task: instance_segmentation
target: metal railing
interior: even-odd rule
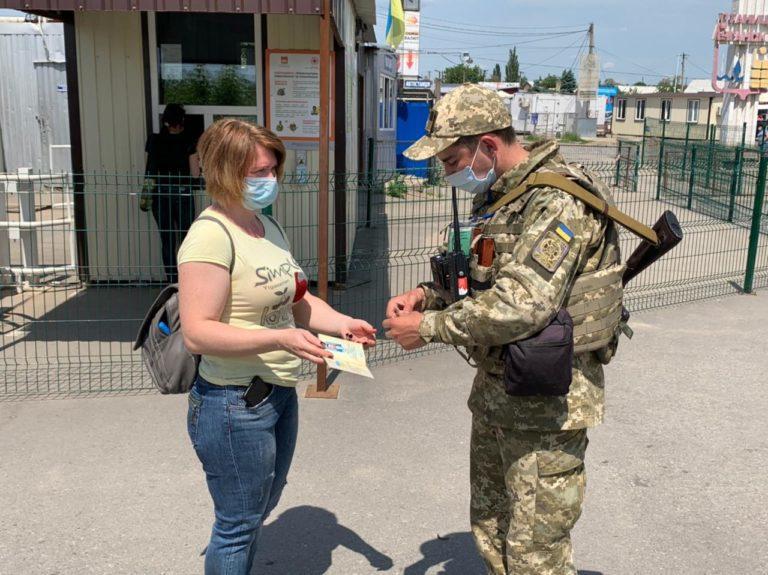
[[[11,227],[0,227],[0,259],[6,269],[19,271],[1,277],[0,398],[151,389],[139,356],[130,350],[141,318],[172,272],[172,263],[163,259],[164,241],[177,246],[191,220],[208,204],[198,180],[177,180],[158,186],[149,211],[141,211],[144,174],[68,174],[54,186],[42,179],[29,181],[35,206],[51,211],[48,220],[73,219],[67,226],[38,226],[36,270],[24,270],[25,244],[11,240]],[[651,225],[666,208],[675,210],[687,236],[678,248],[628,285],[626,305],[634,311],[768,286],[768,236],[764,200],[766,160],[756,151],[714,147],[710,161],[708,143],[694,146],[666,141],[664,145],[646,146],[645,161],[641,161],[641,142],[621,142],[615,146],[562,146],[565,158],[586,164],[598,177],[611,184],[619,208]],[[421,177],[390,168],[330,177],[329,302],[343,312],[364,318],[380,329],[387,299],[430,277],[429,258],[444,241],[442,232],[450,221],[450,193],[437,169]],[[319,177],[315,174],[288,174],[273,212],[286,229],[295,256],[312,280],[318,277],[317,240],[318,235],[317,200]],[[437,344],[409,354],[385,339],[369,353],[374,365],[441,350]],[[16,176],[0,175],[0,221],[20,221],[8,191]],[[621,231],[622,253],[629,254],[638,243],[628,232]],[[470,198],[463,194],[459,209],[468,215]],[[75,209],[70,219],[62,205],[74,200]]]

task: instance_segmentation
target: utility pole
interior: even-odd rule
[[[685,53],[681,53],[676,59],[676,64],[675,75],[673,81],[673,93],[677,93],[678,82],[678,78],[681,90],[685,90],[685,67],[686,59],[689,55]],[[680,70],[680,74],[678,77],[678,70]]]
[[[676,93],[677,91],[678,76],[680,60],[678,55],[676,58],[676,66],[674,75],[673,80],[673,86],[672,93]]]
[[[685,89],[685,69],[686,59],[688,55],[686,53],[682,53],[681,56],[681,90],[684,91]]]
[[[589,54],[593,54],[595,45],[594,44],[594,23],[590,23],[588,31],[589,39]]]

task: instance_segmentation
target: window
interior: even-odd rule
[[[662,99],[661,102],[661,121],[668,122],[670,121],[671,115],[672,99]]]
[[[617,99],[616,106],[616,120],[625,120],[626,116],[626,103],[627,103],[626,99]]]
[[[646,99],[639,99],[636,101],[635,120],[638,121],[643,121],[645,118]]]
[[[257,79],[254,19],[238,14],[157,12],[156,19],[157,57],[159,77],[159,105],[174,103],[196,106],[257,106]]]
[[[688,100],[687,107],[687,123],[698,123],[699,119],[700,100]]]
[[[379,89],[379,129],[384,130],[395,130],[395,82],[393,78],[387,76],[381,75]]]

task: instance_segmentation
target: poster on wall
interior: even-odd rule
[[[281,139],[305,141],[310,140],[318,140],[320,124],[320,58],[318,52],[306,51],[268,50],[267,65],[267,127],[276,133]],[[333,140],[333,103],[331,99],[330,136]],[[332,92],[334,81],[332,71],[330,84]],[[330,69],[333,70],[333,58]]]

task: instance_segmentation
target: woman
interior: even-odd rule
[[[202,463],[215,510],[215,520],[205,560],[205,574],[250,574],[260,527],[279,500],[293,456],[297,432],[297,398],[295,389],[301,358],[320,364],[331,355],[308,329],[372,345],[376,330],[363,320],[346,317],[306,291],[306,277],[292,256],[281,228],[271,219],[257,213],[275,201],[285,159],[284,145],[271,131],[232,118],[215,122],[201,137],[198,148],[208,193],[214,204],[193,224],[178,253],[180,310],[184,339],[189,350],[202,355],[198,379],[189,395],[188,430],[193,446]]]

